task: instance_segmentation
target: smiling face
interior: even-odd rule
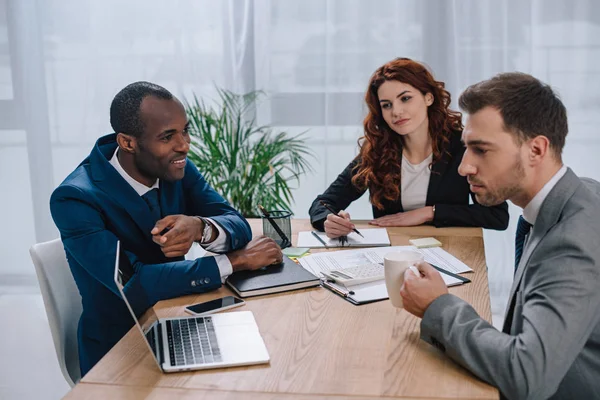
[[[499,204],[506,200],[513,200],[523,195],[526,177],[525,163],[527,152],[526,146],[520,145],[514,134],[507,132],[500,112],[492,107],[486,107],[468,117],[462,136],[466,149],[458,171],[463,176],[467,177],[471,189],[480,205],[491,206]]]
[[[427,132],[428,126],[428,117],[427,112],[428,108],[433,102],[433,97],[431,93],[423,95],[419,90],[408,84],[393,80],[389,80],[382,83],[377,92],[383,117],[388,126],[395,132],[403,136],[422,131]]]
[[[185,173],[186,159],[190,144],[190,138],[188,130],[189,124],[183,105],[175,98],[167,100],[148,95],[143,100],[140,107],[140,116],[144,126],[144,131],[140,138],[136,140],[136,147],[134,155],[134,164],[139,174],[149,182],[153,182],[157,179],[168,181],[174,181],[182,179]]]

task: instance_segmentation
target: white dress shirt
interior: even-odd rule
[[[118,147],[113,156],[109,161],[109,162],[122,177],[126,182],[130,184],[135,191],[141,196],[142,196],[151,190],[159,187],[159,180],[157,179],[151,187],[149,187],[137,181],[126,172],[121,165],[117,157]],[[224,231],[220,225],[210,218],[207,218],[217,230],[218,234],[214,241],[208,244],[202,244],[201,246],[207,251],[225,251],[227,237]],[[223,283],[227,277],[233,273],[231,262],[226,255],[216,254],[214,257],[219,269]]]
[[[427,194],[431,172],[429,166],[432,161],[433,153],[420,163],[415,165],[410,163],[404,156],[402,157],[401,174],[401,202],[404,211],[409,211],[425,207]]]
[[[523,218],[528,222],[534,226],[541,207],[545,199],[553,188],[557,183],[565,174],[567,170],[567,168],[564,164],[557,172],[542,188],[527,205],[523,210]]]

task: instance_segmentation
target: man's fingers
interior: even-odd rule
[[[174,227],[171,229],[163,235],[162,235],[160,240],[162,244],[167,243],[174,243],[174,244],[178,242],[176,239],[183,233],[185,232],[180,229],[181,228]]]
[[[179,245],[175,246],[163,247],[162,250],[163,254],[168,257],[178,257],[186,254],[188,250],[187,246],[183,245]]]
[[[157,221],[154,227],[151,231],[151,234],[156,235],[163,231],[163,230],[167,228],[171,228],[175,222],[178,216],[176,215],[170,215]]]
[[[439,274],[439,272],[428,263],[423,261],[415,265],[418,270],[425,276],[429,276],[433,274]]]
[[[164,253],[165,256],[169,258],[172,258],[184,256],[186,253],[187,252],[177,251],[171,251],[173,252],[168,252]]]

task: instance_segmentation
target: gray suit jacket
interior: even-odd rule
[[[485,381],[499,388],[504,399],[600,399],[600,210],[600,183],[589,179],[582,181],[569,168],[543,202],[535,225],[527,240],[511,291],[503,331],[499,331],[481,318],[469,304],[452,295],[444,295],[434,301],[426,311],[421,324],[421,338],[437,347],[457,362]]]

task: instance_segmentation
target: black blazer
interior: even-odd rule
[[[467,179],[458,173],[458,168],[461,162],[465,149],[460,139],[462,135],[457,131],[451,138],[448,149],[449,155],[445,151],[438,162],[433,163],[426,198],[426,206],[436,206],[433,224],[437,227],[457,226],[476,227],[499,230],[506,230],[509,221],[508,204],[504,202],[496,206],[488,207],[478,204],[473,193],[470,192]],[[319,195],[313,202],[309,210],[312,225],[316,229],[323,231],[325,219],[330,212],[320,204],[318,200],[322,200],[337,210],[345,209],[355,200],[362,196],[366,190],[359,190],[351,182],[354,168],[358,162],[356,157],[344,170],[323,194]],[[402,209],[401,196],[395,201],[383,200],[383,211],[373,207],[373,214],[375,218],[404,211]],[[474,204],[469,204],[469,194],[472,197]]]

